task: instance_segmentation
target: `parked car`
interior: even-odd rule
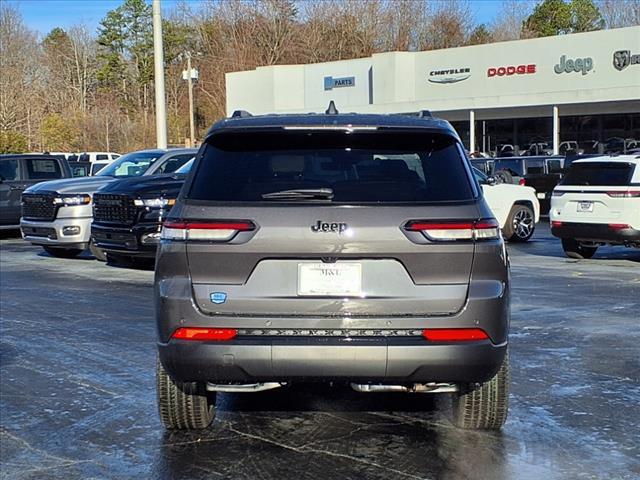
[[[104,252],[109,262],[127,265],[138,259],[154,259],[159,241],[162,224],[174,204],[193,162],[189,161],[172,173],[124,179],[102,187],[94,196],[94,219],[91,229],[91,240],[97,248]]]
[[[2,154],[0,158],[0,229],[19,229],[21,206],[21,194],[27,188],[41,182],[52,179],[68,178],[73,175],[66,160],[48,155],[42,154]]]
[[[559,154],[564,156],[568,155],[579,154],[585,153],[583,149],[581,149],[577,141],[564,141],[559,143]]]
[[[534,188],[510,184],[498,184],[494,178],[488,176],[476,168],[473,168],[474,173],[483,190],[484,197],[499,224],[505,239],[511,242],[527,242],[533,234],[540,215],[540,206]]]
[[[620,153],[625,154],[629,151],[640,147],[640,141],[630,138],[612,137],[605,140],[604,145],[604,153]]]
[[[494,177],[503,183],[511,183],[529,186],[535,189],[536,195],[539,200],[542,214],[547,214],[549,210],[551,194],[553,189],[563,176],[564,157],[558,156],[543,156],[535,157],[531,156],[529,157],[522,157],[500,158],[496,159],[494,167],[495,172]]]
[[[205,428],[215,415],[215,392],[258,392],[298,381],[346,382],[359,392],[413,392],[452,393],[454,424],[464,428],[500,429],[507,415],[508,389],[507,335],[509,320],[509,284],[508,261],[499,227],[474,178],[459,136],[448,123],[423,114],[419,116],[338,114],[331,105],[326,114],[250,116],[241,112],[216,124],[209,130],[194,165],[164,225],[156,258],[155,290],[158,336],[157,392],[161,419],[167,429]]]
[[[604,156],[574,161],[562,181],[553,191],[550,215],[551,229],[552,234],[561,239],[563,248],[567,256],[580,259],[590,258],[596,253],[598,246],[606,244],[640,248],[640,156],[632,155]]]
[[[179,167],[179,162],[185,162],[192,157],[196,150],[188,149],[178,149],[170,151],[159,149],[136,151],[124,155],[94,176],[42,183],[25,191],[22,197],[22,218],[20,222],[23,238],[35,245],[40,245],[50,254],[58,257],[69,258],[75,257],[88,247],[98,259],[105,260],[104,254],[90,243],[92,215],[92,198],[97,189],[104,185],[122,178],[149,175]]]
[[[85,152],[78,154],[77,161],[87,161],[92,163],[101,161],[105,162],[111,162],[119,158],[121,155],[117,153],[111,152]]]
[[[530,156],[551,155],[553,152],[553,148],[546,142],[535,142],[525,146],[525,148],[521,151],[521,155],[526,156]]]

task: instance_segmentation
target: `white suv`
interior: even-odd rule
[[[568,257],[581,259],[591,258],[595,253],[599,245],[609,244],[640,248],[640,155],[621,155],[596,157],[574,161],[563,180],[553,191],[550,212],[551,231],[554,236],[561,238],[563,248]]]
[[[499,224],[505,239],[511,242],[527,242],[533,234],[540,215],[540,205],[534,188],[520,185],[498,183],[493,177],[489,177],[473,166],[474,176],[482,186],[484,197]]]

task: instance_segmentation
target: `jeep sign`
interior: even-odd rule
[[[579,58],[574,60],[566,58],[566,55],[562,55],[558,64],[554,68],[555,74],[578,72],[582,72],[582,75],[586,75],[590,71],[593,69],[593,59],[590,57],[583,58]]]

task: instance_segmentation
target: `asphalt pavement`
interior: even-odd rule
[[[159,423],[155,400],[155,332],[152,296],[153,271],[110,267],[87,255],[75,260],[56,259],[16,238],[0,241],[0,479],[202,479],[206,478],[263,479],[640,479],[640,249],[602,248],[591,261],[568,260],[546,226],[541,223],[531,244],[509,245],[512,268],[512,323],[510,341],[512,384],[510,416],[501,433],[459,431],[447,421],[449,402],[446,396],[422,394],[359,394],[344,386],[301,385],[257,394],[218,394],[218,416],[206,431],[166,433]]]

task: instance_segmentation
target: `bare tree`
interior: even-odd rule
[[[452,48],[464,45],[467,41],[469,33],[473,30],[474,21],[468,1],[464,0],[440,0],[430,4],[430,10],[428,14],[428,23],[423,33],[420,44],[422,49],[427,50]]]
[[[599,0],[598,6],[605,21],[605,28],[615,28],[635,26],[640,25],[640,0]]]
[[[525,25],[525,21],[531,13],[535,3],[530,0],[503,0],[501,8],[494,21],[491,25],[491,31],[494,41],[505,41],[516,40],[534,37],[533,33],[528,30]]]

